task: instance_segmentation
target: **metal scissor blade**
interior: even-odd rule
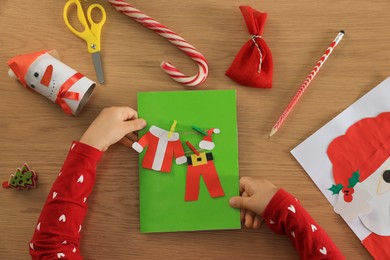
[[[96,53],[92,53],[92,58],[95,69],[95,70],[99,83],[104,83],[104,77],[102,65],[100,52],[94,52]]]

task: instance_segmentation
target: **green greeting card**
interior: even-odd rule
[[[171,161],[170,172],[164,172],[148,169],[142,166],[143,160],[148,149],[161,149],[161,145],[154,147],[146,145],[139,156],[140,208],[140,226],[141,232],[166,232],[225,229],[237,229],[241,228],[239,210],[231,208],[228,203],[229,198],[238,195],[239,189],[238,147],[237,130],[236,91],[232,90],[216,90],[212,91],[149,92],[138,93],[138,109],[139,117],[144,118],[149,125],[139,133],[140,138],[151,131],[151,136],[155,137],[156,132],[165,134],[169,132],[174,120],[178,120],[174,133],[170,138],[180,139],[175,142],[182,146],[186,155],[176,160],[175,150]],[[218,129],[208,138],[194,130],[192,125],[205,130]],[[216,146],[210,151],[201,149],[199,145],[202,140]],[[199,195],[196,199],[186,201],[190,188]],[[200,154],[200,156],[191,157],[194,152],[185,144],[188,140]],[[210,176],[219,176],[219,181],[212,180]],[[183,162],[183,158],[186,163],[179,165],[175,161]],[[199,183],[199,187],[195,187],[193,183]],[[216,189],[210,184],[218,184]],[[200,172],[207,169],[212,172]],[[193,174],[189,179],[187,174]],[[170,149],[164,145],[163,149]],[[189,161],[186,157],[193,158]],[[153,166],[157,163],[155,159]],[[196,171],[201,173],[197,175]]]

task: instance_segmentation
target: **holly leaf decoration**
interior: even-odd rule
[[[334,185],[334,183],[331,188],[327,189],[331,191],[332,191],[332,195],[339,194],[339,192],[343,189],[343,185],[341,184]]]
[[[359,181],[360,183],[359,178],[360,176],[359,171],[355,171],[352,175],[352,177],[348,179],[349,183],[348,187],[351,188],[353,188]]]

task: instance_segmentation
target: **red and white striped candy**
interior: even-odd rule
[[[177,47],[186,54],[197,63],[199,68],[198,73],[194,76],[188,76],[179,71],[175,66],[168,62],[163,61],[159,66],[174,80],[180,83],[185,86],[196,86],[200,84],[207,78],[208,74],[208,65],[205,57],[190,44],[181,37],[171,30],[153,19],[124,1],[125,0],[108,0],[109,3],[118,11],[132,18],[139,23],[148,28],[154,31],[161,36],[165,38],[170,42]]]
[[[296,104],[301,97],[309,86],[309,85],[313,79],[317,74],[317,73],[328,58],[334,49],[336,47],[343,37],[345,33],[344,31],[340,31],[336,37],[332,42],[320,59],[316,64],[302,84],[293,98],[283,112],[273,127],[270,133],[269,137],[276,133]]]

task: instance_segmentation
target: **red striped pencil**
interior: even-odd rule
[[[273,127],[269,135],[269,137],[270,137],[276,133],[298,101],[306,90],[311,82],[315,76],[332,52],[333,50],[341,40],[343,37],[345,33],[342,29],[336,37],[332,42],[320,59],[316,64],[310,73],[301,85],[297,92],[293,98],[283,112]]]

